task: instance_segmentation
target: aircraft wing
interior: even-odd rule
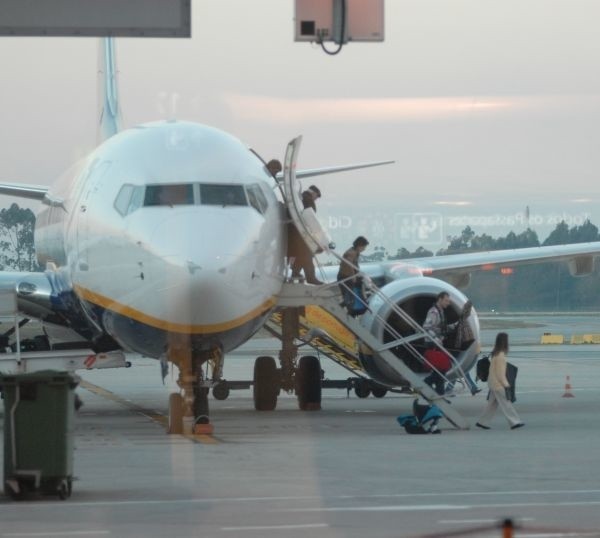
[[[478,270],[491,270],[506,267],[552,261],[564,261],[568,263],[570,272],[574,276],[584,276],[593,272],[595,258],[600,256],[600,242],[592,242],[564,245],[534,247],[510,250],[502,250],[448,255],[390,261],[383,263],[387,279],[392,280],[403,276],[406,272],[406,268],[412,268],[427,276],[434,276],[438,278],[454,277],[462,275],[467,276],[470,272]]]
[[[0,183],[0,194],[37,200],[44,200],[49,189],[48,187],[25,184],[13,183]]]
[[[396,161],[390,160],[385,161],[381,161],[338,166],[301,170],[297,170],[295,176],[299,179],[328,174],[359,169],[361,169],[378,166],[389,164],[392,164]],[[275,176],[279,180],[283,180],[283,171]]]

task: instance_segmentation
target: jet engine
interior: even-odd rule
[[[389,344],[398,339],[397,334],[406,337],[415,334],[415,329],[394,310],[393,305],[398,306],[419,325],[423,324],[428,310],[434,303],[438,294],[444,291],[450,295],[451,304],[446,310],[446,320],[449,325],[457,322],[464,306],[468,299],[463,293],[448,283],[435,278],[418,276],[393,281],[380,288],[380,293],[373,295],[369,301],[369,309],[362,317],[361,324],[366,328],[383,344]],[[462,369],[467,370],[471,368],[476,360],[479,349],[479,321],[474,308],[469,316],[468,322],[473,334],[474,340],[465,343],[457,350],[448,342],[446,346]],[[377,381],[388,386],[406,385],[406,381],[376,353],[366,355],[360,354],[364,369]],[[415,372],[425,372],[422,362],[410,352],[407,346],[399,345],[390,349],[398,358],[406,363]],[[431,341],[424,338],[411,341],[411,345],[421,353]],[[456,365],[446,375],[451,379],[461,375]]]

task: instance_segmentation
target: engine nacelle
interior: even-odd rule
[[[428,310],[434,303],[438,294],[443,291],[448,293],[452,303],[446,310],[446,318],[449,325],[457,321],[468,298],[460,291],[448,283],[435,278],[425,277],[412,277],[393,281],[380,289],[390,302],[400,307],[420,325],[424,322]],[[369,302],[369,309],[362,317],[361,324],[384,345],[397,339],[392,333],[390,327],[403,336],[413,335],[416,331],[394,311],[391,305],[380,296],[374,295]],[[363,363],[365,369],[376,381],[389,386],[405,385],[406,381],[382,359],[375,354]],[[468,320],[474,337],[473,341],[463,349],[452,351],[456,361],[464,371],[473,366],[480,348],[479,321],[474,308]],[[404,346],[390,349],[414,371],[422,371],[422,363],[415,359]],[[453,367],[446,375],[451,379],[457,376],[457,368]],[[412,345],[423,350],[426,341],[415,341]]]

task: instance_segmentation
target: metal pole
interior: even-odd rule
[[[346,32],[347,25],[346,0],[333,0],[333,18],[332,33],[333,41],[338,45],[347,43]]]
[[[19,371],[23,371],[21,369],[21,358],[20,335],[20,329],[19,325],[18,314],[15,312],[14,322],[16,342],[17,363],[19,367]]]
[[[10,410],[11,430],[11,442],[13,471],[16,475],[17,467],[17,454],[16,431],[15,420],[16,410],[19,404],[20,400],[20,383],[16,379],[15,394],[15,400]]]

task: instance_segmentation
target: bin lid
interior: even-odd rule
[[[80,381],[80,377],[68,371],[43,370],[29,373],[9,374],[4,374],[0,373],[0,386],[12,386],[23,383],[69,384],[73,387],[77,386]]]

